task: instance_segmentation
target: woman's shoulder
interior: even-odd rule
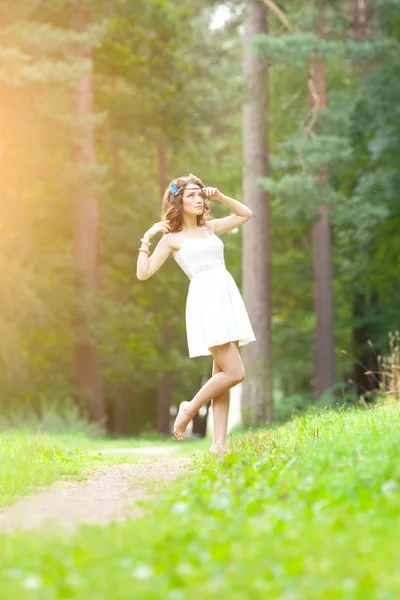
[[[210,231],[214,233],[214,225],[212,221],[210,220],[204,222],[204,227],[205,227],[210,230]]]
[[[162,237],[163,241],[171,250],[172,251],[179,250],[179,243],[180,237],[175,233],[177,232],[168,232]]]

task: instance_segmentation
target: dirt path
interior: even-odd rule
[[[48,487],[22,499],[9,508],[0,509],[0,531],[12,531],[16,529],[31,529],[47,525],[69,530],[73,529],[80,523],[103,525],[112,520],[121,520],[140,516],[142,512],[135,502],[151,498],[158,486],[162,491],[162,483],[172,481],[184,473],[191,458],[168,457],[156,459],[152,458],[148,460],[142,459],[136,464],[123,464],[104,467],[91,473],[85,481],[59,481]]]
[[[170,456],[174,454],[178,451],[178,446],[146,446],[144,447],[114,448],[110,448],[98,450],[91,450],[91,452],[99,454],[129,455],[144,456],[154,456],[159,457],[166,456]]]

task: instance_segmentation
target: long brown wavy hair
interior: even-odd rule
[[[201,179],[190,173],[188,176],[179,177],[171,182],[165,192],[162,203],[161,220],[169,220],[169,232],[174,233],[182,230],[183,216],[182,206],[183,204],[183,194],[186,187],[190,184],[196,184],[202,189],[206,188]],[[204,197],[204,209],[201,215],[197,215],[197,225],[200,226],[205,224],[211,217],[211,201],[208,197]],[[171,192],[171,187],[174,183],[178,188],[182,187],[179,193],[175,195]]]

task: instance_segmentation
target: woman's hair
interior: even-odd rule
[[[196,184],[202,189],[206,188],[203,183],[199,178],[192,174],[188,176],[179,177],[171,182],[165,192],[162,203],[161,220],[168,220],[171,234],[172,233],[182,230],[183,217],[182,212],[183,198],[183,194],[186,187],[191,184]],[[202,215],[197,215],[197,226],[204,225],[211,216],[211,200],[204,196],[204,209]],[[171,187],[174,183],[178,189],[182,187],[178,194],[174,195],[171,191]]]

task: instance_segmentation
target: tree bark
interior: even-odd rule
[[[318,399],[335,384],[335,352],[333,283],[331,229],[329,210],[327,204],[321,204],[318,208],[318,218],[314,224],[312,233],[313,247],[314,295],[314,305],[316,320],[315,345],[315,375],[316,381],[315,394]],[[309,100],[314,106],[317,101],[319,110],[326,108],[327,104],[326,81],[325,65],[323,59],[315,58],[312,66],[316,96],[312,93]],[[323,183],[328,178],[326,170],[319,173],[319,180]],[[322,31],[319,27],[319,36],[323,37]]]
[[[334,385],[335,381],[334,331],[334,312],[332,278],[333,280],[332,267],[331,229],[328,206],[321,204],[319,208],[319,218],[313,226],[313,258],[314,280],[314,301],[316,320],[316,331],[315,350],[316,398],[320,397]]]
[[[159,432],[167,434],[170,432],[170,410],[172,394],[173,380],[173,370],[163,370],[161,373],[158,391],[157,406],[156,427]],[[166,355],[172,342],[172,329],[169,323],[165,322],[163,329],[163,342]]]
[[[364,293],[357,293],[353,300],[353,317],[354,321],[352,333],[353,341],[353,354],[359,357],[354,364],[352,381],[356,388],[358,395],[371,396],[375,391],[379,389],[380,379],[380,375],[377,373],[378,367],[377,349],[373,350],[368,343],[373,337],[373,324],[368,319],[367,314],[378,310],[379,304],[379,294],[376,292],[372,292],[369,297]],[[351,0],[352,18],[353,16],[352,29],[358,42],[363,42],[368,34],[368,17],[367,12],[368,8],[366,0]],[[363,67],[357,66],[358,75],[361,77],[367,72],[368,67],[364,65]],[[363,250],[371,253],[371,248],[367,248]]]
[[[92,122],[93,106],[92,73],[90,72],[80,78],[76,86],[75,101],[75,112],[79,128],[74,150],[78,171],[83,173],[82,179],[78,186],[75,199],[74,255],[77,267],[77,337],[74,351],[75,373],[75,384],[78,392],[84,399],[88,420],[104,423],[106,419],[106,412],[103,392],[101,360],[99,349],[95,343],[88,340],[87,332],[91,324],[92,319],[90,306],[98,291],[99,286],[98,275],[98,242],[99,214],[97,200],[87,181],[87,171],[96,163],[95,142]],[[74,21],[75,28],[81,31],[85,29],[85,21],[80,14]],[[82,58],[91,60],[91,48],[88,47]]]
[[[353,26],[353,30],[359,40],[362,40],[368,32],[367,11],[367,0],[351,0],[352,16]]]
[[[206,410],[206,414],[202,417],[199,410],[193,418],[192,434],[197,435],[201,437],[205,437],[207,433],[207,428],[208,416],[210,411],[211,405],[211,400],[205,404],[203,408]],[[200,389],[212,375],[212,367],[209,377],[201,376],[198,385],[198,389]]]
[[[127,385],[122,385],[120,388],[119,397],[114,399],[111,404],[111,424],[108,428],[108,431],[123,436],[128,436],[133,434],[132,426],[133,414],[133,390]]]
[[[170,410],[172,394],[173,370],[164,370],[161,374],[158,392],[157,405],[156,427],[159,432],[167,434],[170,432]],[[158,173],[160,193],[160,197],[162,197],[167,186],[166,161],[166,153],[164,144],[161,141],[158,148]],[[166,353],[172,342],[172,329],[170,324],[166,321],[163,327],[163,342]]]
[[[243,295],[257,341],[243,347],[243,357],[246,370],[246,378],[243,383],[242,406],[243,423],[248,426],[273,421],[271,336],[270,265],[270,243],[269,194],[256,186],[256,179],[269,175],[269,152],[267,122],[268,98],[268,68],[266,60],[253,55],[250,48],[253,35],[268,33],[267,8],[258,0],[249,0],[244,24],[243,43],[243,71],[244,87],[243,122],[243,157],[244,161],[243,182],[244,203],[253,211],[254,216],[243,228]]]

